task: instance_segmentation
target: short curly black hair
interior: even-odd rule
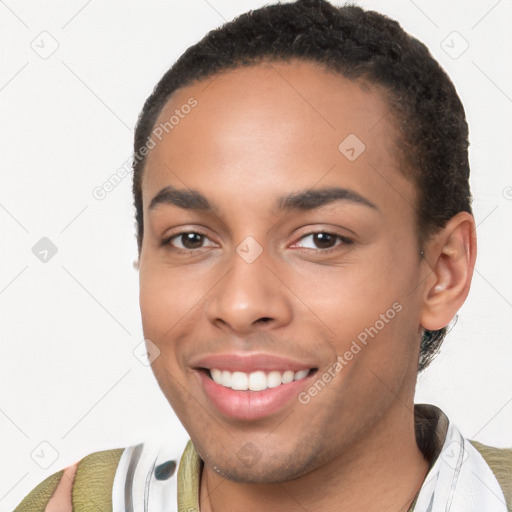
[[[292,3],[268,5],[241,15],[217,29],[211,31],[199,42],[186,50],[161,79],[145,103],[135,130],[133,170],[133,189],[139,253],[142,245],[143,230],[142,179],[145,161],[139,152],[145,145],[165,104],[176,90],[230,69],[266,62],[289,61],[299,59],[319,63],[349,79],[362,80],[377,85],[385,93],[397,128],[400,170],[415,183],[419,196],[416,207],[418,236],[420,249],[426,238],[445,226],[449,219],[461,211],[472,213],[469,182],[468,129],[462,104],[450,79],[423,44],[405,32],[397,22],[381,14],[350,5],[337,7],[324,0],[298,0]],[[446,334],[445,329],[424,331],[420,350],[419,372],[426,368],[436,354]]]

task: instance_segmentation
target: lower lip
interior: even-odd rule
[[[262,419],[272,415],[280,411],[291,401],[297,397],[301,390],[307,383],[310,379],[311,375],[305,378],[275,387],[260,391],[238,391],[223,386],[216,383],[203,371],[198,371],[204,391],[210,400],[223,415],[233,419],[251,421]]]

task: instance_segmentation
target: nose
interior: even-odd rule
[[[254,261],[249,263],[236,253],[233,254],[231,267],[210,294],[210,300],[207,307],[208,320],[219,328],[231,330],[236,335],[246,335],[259,329],[273,329],[284,326],[290,322],[292,317],[292,311],[288,288],[276,277],[277,272],[273,271],[263,254]]]

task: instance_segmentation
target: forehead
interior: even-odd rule
[[[279,195],[286,190],[312,187],[317,184],[350,186],[361,193],[387,182],[392,187],[405,187],[407,195],[414,194],[412,184],[399,173],[393,117],[384,94],[375,87],[360,81],[352,81],[317,64],[303,61],[265,63],[230,70],[177,90],[164,107],[154,128],[164,128],[156,145],[147,157],[143,186],[144,204],[167,183],[183,188],[190,187],[214,193],[221,190],[226,194],[239,192],[245,186],[268,195],[270,188]]]

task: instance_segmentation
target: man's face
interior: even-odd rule
[[[387,433],[410,412],[416,376],[422,302],[421,267],[415,227],[415,188],[398,170],[395,133],[388,105],[379,91],[345,79],[308,62],[266,64],[238,69],[176,91],[155,126],[176,114],[179,119],[148,156],[143,180],[144,236],[140,259],[140,299],[144,334],[161,352],[151,365],[160,386],[208,466],[236,481],[257,482],[288,481],[342,456],[354,456],[359,446]],[[193,191],[203,195],[207,202],[178,194]],[[192,108],[183,108],[192,96],[198,103]]]

